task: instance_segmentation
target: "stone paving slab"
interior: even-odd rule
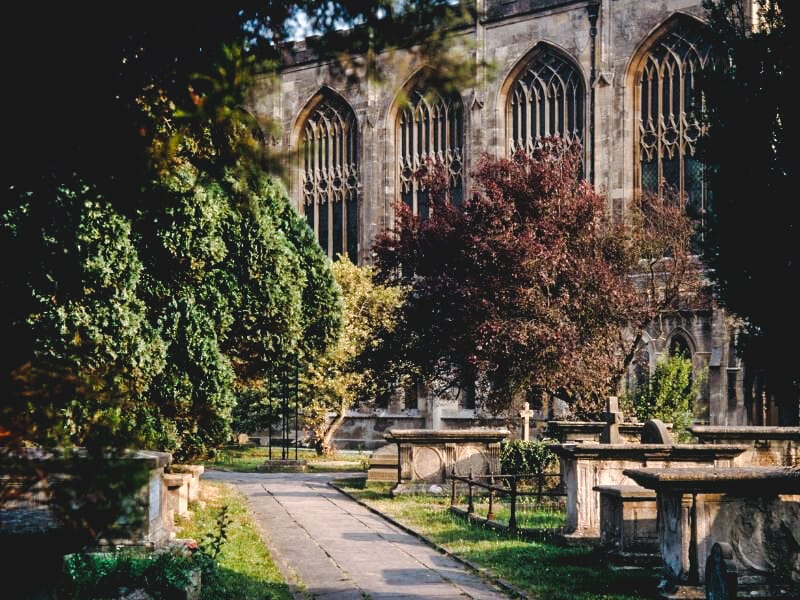
[[[238,473],[207,471],[203,478],[234,484],[244,493],[274,558],[289,582],[305,592],[299,596],[324,600],[391,600],[414,599],[448,600],[453,599],[499,600],[509,598],[502,590],[483,580],[459,563],[433,549],[327,485],[331,479],[340,478],[342,474],[276,473]]]

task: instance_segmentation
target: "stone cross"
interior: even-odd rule
[[[622,413],[620,413],[618,399],[616,396],[610,396],[608,400],[605,416],[606,425],[601,436],[601,443],[616,444],[622,443],[619,432],[619,425],[623,419]]]
[[[520,411],[519,414],[523,421],[523,435],[522,439],[527,442],[530,438],[529,419],[534,415],[534,411],[530,409],[529,402],[525,402],[523,406],[523,410]]]

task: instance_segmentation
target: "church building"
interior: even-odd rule
[[[470,174],[482,153],[508,157],[518,149],[532,150],[543,137],[556,135],[579,142],[584,150],[585,177],[606,197],[609,216],[619,222],[637,194],[669,185],[684,193],[688,202],[701,216],[708,200],[704,169],[696,148],[703,134],[702,99],[696,89],[698,77],[711,62],[711,45],[701,0],[478,0],[479,19],[455,33],[477,57],[497,65],[491,76],[480,74],[477,87],[448,94],[420,87],[420,75],[427,68],[410,57],[387,64],[385,80],[377,83],[364,78],[357,83],[333,79],[332,71],[298,43],[294,57],[280,72],[277,90],[254,92],[250,107],[256,115],[270,118],[282,124],[281,138],[272,142],[280,149],[293,153],[287,170],[290,194],[330,257],[342,252],[359,264],[369,263],[371,244],[378,232],[393,223],[393,205],[400,200],[424,217],[429,207],[412,173],[431,157],[447,166],[456,198],[471,188]],[[658,355],[681,350],[690,356],[696,373],[707,373],[696,405],[698,421],[713,424],[771,424],[776,418],[774,408],[746,396],[743,367],[735,353],[735,324],[723,310],[716,308],[701,312],[666,315],[647,330],[629,379],[654,368]],[[481,421],[474,397],[434,398],[420,388],[366,413],[354,412],[340,435],[340,442],[378,440],[385,427],[464,427]]]

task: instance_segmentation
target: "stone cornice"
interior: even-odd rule
[[[800,442],[800,427],[756,426],[693,426],[688,429],[692,434],[701,439],[714,440],[723,439],[728,440],[747,441],[770,440],[794,440]]]
[[[605,444],[593,443],[573,443],[555,444],[550,447],[557,455],[564,458],[583,459],[618,459],[635,461],[650,460],[710,461],[714,459],[732,459],[746,450],[749,446],[743,445],[719,444],[721,445],[699,444],[665,445],[659,444]]]
[[[732,468],[715,468],[627,469],[622,472],[643,487],[653,490],[692,493],[726,493],[761,496],[779,494],[800,494],[800,470],[778,467],[734,467]]]

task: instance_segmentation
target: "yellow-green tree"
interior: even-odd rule
[[[375,374],[370,368],[359,365],[359,357],[379,344],[380,334],[394,329],[403,292],[401,288],[379,284],[374,279],[373,268],[356,266],[342,255],[333,267],[334,274],[342,290],[343,306],[343,327],[337,343],[325,354],[311,364],[301,376],[302,391],[307,402],[306,415],[306,425],[311,432],[313,444],[319,453],[330,453],[334,451],[333,436],[343,422],[347,410],[357,402],[372,402],[381,391]]]

